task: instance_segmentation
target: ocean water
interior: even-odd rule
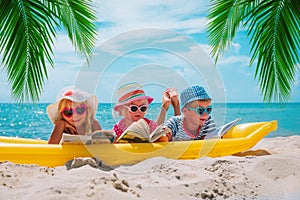
[[[270,104],[258,103],[229,103],[225,104],[215,103],[213,106],[213,116],[218,127],[225,122],[231,121],[237,118],[241,118],[240,123],[267,121],[276,120],[278,121],[278,127],[277,131],[273,132],[266,136],[267,137],[287,136],[294,135],[300,135],[300,103],[290,103],[282,105],[274,103]],[[47,140],[52,132],[53,126],[46,113],[46,107],[50,104],[22,104],[0,103],[0,136],[13,136],[29,138],[39,138]],[[113,105],[109,104],[99,104],[96,116],[100,123],[103,129],[111,129],[114,123],[116,123],[120,118],[112,116],[112,109]],[[156,119],[160,109],[160,104],[153,103],[151,106],[146,116],[150,119]],[[173,115],[171,107],[168,112],[167,118]]]

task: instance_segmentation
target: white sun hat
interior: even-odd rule
[[[58,94],[56,100],[58,100],[54,103],[49,105],[46,110],[49,118],[52,122],[54,125],[57,120],[61,119],[61,114],[58,109],[59,104],[61,100],[66,99],[79,103],[81,102],[85,102],[93,117],[95,116],[97,110],[98,102],[97,97],[94,95],[81,90],[78,88],[74,86],[70,86],[63,88]]]

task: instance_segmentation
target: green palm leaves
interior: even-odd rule
[[[288,0],[217,0],[212,0],[211,8],[208,17],[210,21],[208,27],[210,45],[212,46],[212,55],[218,60],[219,55],[229,47],[230,43],[234,37],[237,30],[241,25],[246,29],[250,38],[252,59],[250,65],[256,64],[256,69],[255,78],[258,78],[261,90],[264,96],[264,101],[275,101],[284,102],[290,100],[291,94],[291,86],[295,80],[295,75],[299,61],[300,33],[299,29],[300,25],[300,1]]]
[[[29,101],[37,101],[42,91],[44,82],[47,77],[47,62],[53,67],[53,46],[56,35],[56,31],[59,26],[63,25],[67,31],[69,37],[78,51],[88,59],[96,42],[96,28],[93,22],[95,19],[95,11],[91,9],[90,1],[78,0],[0,0],[0,51],[3,55],[2,62],[7,73],[12,89],[12,95],[14,99],[20,102]]]

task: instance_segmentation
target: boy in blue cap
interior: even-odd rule
[[[174,116],[169,119],[165,124],[171,129],[171,133],[167,135],[169,136],[169,141],[176,141],[197,140],[204,139],[206,135],[215,130],[216,126],[214,121],[209,114],[213,111],[212,110],[211,102],[212,100],[203,87],[199,86],[191,86],[182,91],[180,95],[181,107],[182,115],[178,116]]]

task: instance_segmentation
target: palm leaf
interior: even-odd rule
[[[90,7],[90,1],[78,0],[21,0],[16,1],[6,0],[0,0],[0,51],[3,55],[2,62],[8,76],[8,80],[11,85],[13,99],[19,102],[32,101],[38,101],[43,88],[44,81],[48,78],[47,68],[47,64],[53,67],[53,62],[52,58],[53,54],[53,40],[56,36],[56,28],[62,23],[66,28],[70,39],[78,51],[88,59],[95,44],[96,38],[96,26],[92,23],[95,18],[94,11]]]
[[[209,22],[208,25],[208,31],[209,35],[208,36],[209,42],[212,47],[211,53],[215,57],[217,62],[219,56],[224,50],[228,48],[231,42],[235,35],[235,34],[243,19],[244,11],[245,8],[242,3],[238,0],[217,1],[213,0],[211,3],[211,9],[207,12],[209,12],[208,17]]]
[[[63,25],[67,31],[70,39],[74,44],[76,49],[80,52],[84,52],[85,54],[84,56],[88,58],[90,57],[96,41],[96,37],[97,33],[95,24],[92,22],[96,20],[95,11],[91,7],[90,1],[82,0],[62,0],[62,4],[60,5],[60,9],[58,9],[60,18]]]
[[[291,86],[295,80],[295,75],[299,61],[299,43],[300,34],[299,30],[300,16],[299,1],[289,0],[249,0],[231,1],[214,0],[208,17],[210,20],[208,27],[210,45],[212,46],[212,53],[216,58],[216,62],[219,55],[224,52],[229,45],[233,38],[237,29],[241,24],[246,27],[250,38],[252,58],[250,62],[251,66],[256,65],[255,78],[258,78],[261,90],[264,97],[264,101],[275,101],[284,102],[289,100],[291,96]]]
[[[247,26],[249,24],[249,32],[251,47],[252,58],[251,59],[251,66],[257,61],[255,76],[259,78],[258,79],[265,101],[276,101],[285,102],[290,100],[291,95],[291,86],[295,80],[295,75],[299,58],[298,52],[300,47],[299,42],[300,35],[299,28],[300,17],[299,6],[295,1],[291,0],[287,1],[283,0],[267,0],[259,2],[260,4],[250,8],[253,12],[248,14]]]
[[[0,40],[0,44],[1,52],[3,52],[3,61],[8,77],[9,83],[11,84],[13,97],[18,101],[22,102],[27,101],[37,101],[39,95],[42,91],[42,86],[47,75],[45,57],[48,58],[48,62],[53,65],[51,57],[53,53],[52,50],[53,39],[55,32],[54,28],[55,22],[51,16],[39,1],[30,0],[22,1],[18,1],[2,0],[0,6],[0,11],[2,14],[0,20],[0,30],[2,34]]]

